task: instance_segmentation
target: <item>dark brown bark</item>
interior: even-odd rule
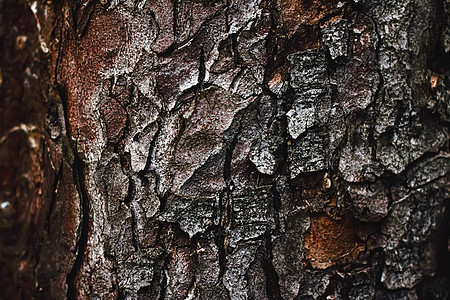
[[[435,299],[450,298],[449,116],[450,90],[450,2],[442,0],[374,1],[322,1],[264,0],[47,1],[1,0],[0,103],[0,243],[0,299]]]

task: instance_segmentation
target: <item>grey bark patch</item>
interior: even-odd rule
[[[277,169],[280,159],[280,151],[283,145],[283,138],[274,135],[270,134],[262,134],[254,146],[250,151],[249,155],[249,159],[254,163],[259,172],[269,175],[273,175]]]
[[[285,203],[284,208],[281,213],[280,217],[282,224],[282,234],[274,239],[273,244],[273,264],[279,278],[279,282],[282,298],[291,298],[296,297],[302,287],[301,282],[303,276],[304,264],[303,266],[304,250],[303,241],[305,232],[307,231],[310,225],[309,216],[306,211],[302,209],[298,209],[294,211],[289,211],[287,203]]]
[[[209,227],[218,223],[218,199],[214,198],[193,198],[181,196],[172,196],[167,202],[165,212],[158,216],[158,220],[169,222],[178,223],[181,229],[192,237],[197,234],[205,231]]]
[[[330,276],[321,272],[317,271],[313,271],[311,272],[305,272],[303,276],[300,285],[301,287],[299,295],[308,297],[318,298],[324,294],[330,282]]]
[[[349,299],[365,300],[374,299],[375,295],[375,285],[376,269],[370,268],[365,270],[361,270],[352,276],[352,287],[349,292]]]
[[[215,243],[213,234],[209,234],[205,237],[198,240],[196,247],[196,255],[194,258],[194,262],[193,266],[196,278],[196,282],[198,287],[201,291],[206,290],[214,289],[219,281],[220,270],[219,259],[219,248]]]
[[[260,238],[273,223],[272,209],[273,210],[271,203],[273,202],[271,191],[271,187],[262,187],[258,189],[246,191],[237,191],[232,194],[231,205],[231,212],[229,234],[229,238],[228,242],[231,247],[235,248],[241,243],[250,240]]]
[[[291,68],[289,72],[291,77],[290,84],[295,92],[295,97],[292,109],[288,111],[286,115],[288,120],[288,131],[292,138],[296,139],[309,128],[313,126],[321,125],[327,122],[329,113],[331,106],[331,97],[327,71],[327,65],[325,57],[325,51],[321,48],[308,50],[288,56]]]
[[[144,249],[146,250],[137,251],[131,256],[123,261],[119,266],[118,277],[118,284],[120,289],[124,289],[129,291],[132,293],[137,293],[137,291],[144,287],[150,286],[153,279],[155,263],[161,256],[163,252],[161,249]]]
[[[304,137],[291,142],[288,146],[290,167],[290,174],[291,178],[295,178],[298,174],[310,172],[319,171],[327,168],[327,156],[326,149],[324,145],[325,141],[324,142],[325,137],[318,132],[314,131],[308,131]]]
[[[389,200],[385,192],[385,186],[381,182],[377,182],[370,185],[363,186],[359,185],[349,185],[348,189],[352,203],[353,211],[355,216],[362,221],[367,222],[378,222],[382,220],[388,213]]]
[[[347,137],[348,141],[341,150],[339,164],[339,169],[344,179],[350,182],[373,181],[382,174],[383,169],[377,161],[373,159],[372,152],[372,147],[369,142],[369,130],[367,122],[355,127],[351,136]]]
[[[107,203],[106,207],[105,207],[107,214],[114,214],[120,209],[121,203],[123,203],[127,195],[129,180],[127,176],[123,173],[119,155],[106,151],[102,156],[102,160],[97,169],[98,181],[98,185],[102,190]]]
[[[431,126],[427,124],[420,124],[414,118],[409,124],[396,130],[390,135],[385,135],[379,138],[377,142],[377,157],[386,168],[396,174],[397,174],[403,171],[407,165],[416,160],[426,152],[435,152],[448,141],[449,137],[448,129],[438,126]]]
[[[347,20],[343,19],[335,22],[330,22],[326,27],[322,29],[323,35],[322,39],[324,43],[328,48],[331,58],[335,59],[340,56],[344,56],[347,55],[347,47],[348,33]]]
[[[140,132],[133,137],[129,139],[125,147],[125,152],[130,154],[131,164],[131,169],[136,173],[143,170],[146,166],[148,158],[150,154],[150,146],[153,140],[158,129],[158,126],[152,126],[143,132]]]
[[[407,173],[408,185],[412,188],[417,188],[443,176],[450,171],[450,156],[446,153],[441,153],[431,158],[419,163],[411,168]]]
[[[247,287],[248,283],[246,278],[246,274],[251,264],[255,258],[256,250],[259,245],[255,242],[251,242],[238,246],[232,253],[227,256],[227,269],[224,275],[223,280],[224,285],[229,292],[231,299],[248,299]]]
[[[381,280],[387,288],[392,290],[402,288],[412,288],[421,280],[424,275],[424,268],[420,265],[425,261],[424,249],[426,245],[426,241],[439,222],[442,215],[443,205],[443,199],[448,193],[442,185],[437,181],[405,195],[400,193],[401,198],[395,201],[391,208],[391,213],[382,226],[382,232],[388,236],[387,244],[385,249],[386,258]]]

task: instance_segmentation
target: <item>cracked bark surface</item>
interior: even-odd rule
[[[31,1],[0,0],[0,100],[0,197],[0,299],[450,299],[449,107],[450,101],[450,2],[446,0],[339,1],[251,0],[158,0],[154,1],[100,0]]]

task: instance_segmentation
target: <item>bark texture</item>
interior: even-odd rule
[[[0,0],[0,100],[0,245],[0,299],[422,299],[450,299],[449,109],[450,99],[450,2],[446,0],[350,0],[135,0]]]

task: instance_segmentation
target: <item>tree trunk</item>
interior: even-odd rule
[[[450,101],[450,2],[446,0],[355,0],[351,1],[269,0],[46,0],[1,0],[0,100],[0,144],[0,299],[450,299],[449,105]]]

